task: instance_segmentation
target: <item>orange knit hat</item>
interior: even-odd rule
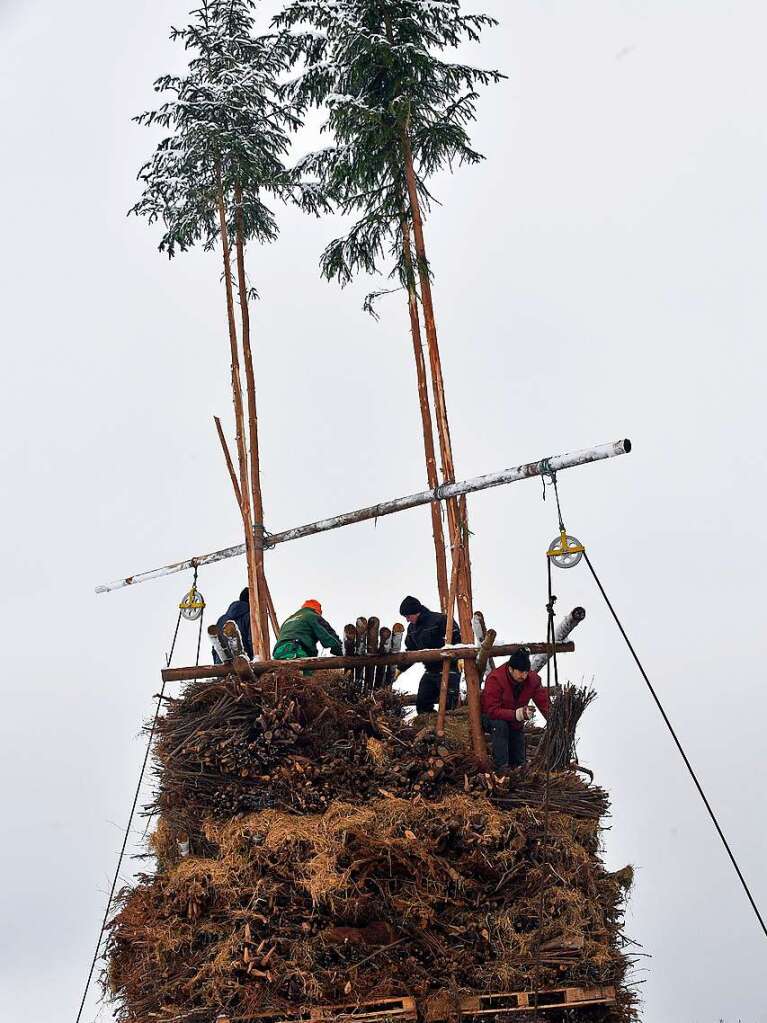
[[[318,614],[322,615],[322,608],[320,603],[315,599],[307,599],[302,606],[302,607],[311,609],[317,612]]]

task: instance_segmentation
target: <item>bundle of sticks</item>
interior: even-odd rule
[[[563,770],[576,760],[576,733],[578,724],[582,715],[591,702],[596,698],[596,691],[591,688],[568,685],[561,688],[552,702],[546,728],[533,758],[533,762],[542,769]]]
[[[148,812],[160,814],[152,841],[158,870],[124,891],[110,933],[108,984],[124,1023],[180,1019],[209,1023],[219,1013],[241,1018],[266,1010],[287,1014],[306,1004],[326,1005],[396,996],[415,996],[422,1012],[448,994],[570,986],[615,985],[618,1002],[591,1008],[588,1019],[621,1023],[635,1019],[634,999],[623,982],[631,961],[623,951],[622,909],[632,870],[609,873],[599,858],[601,819],[609,807],[606,794],[571,770],[545,770],[539,762],[502,777],[484,771],[463,740],[406,723],[398,696],[385,686],[368,694],[350,674],[319,672],[311,678],[264,675],[255,683],[231,677],[209,683],[191,683],[179,699],[169,700],[158,725],[155,749],[156,799]],[[578,1018],[563,1012],[546,1013],[550,1021]],[[554,727],[566,731],[573,722],[569,713]],[[548,814],[542,812],[548,775]],[[555,748],[571,748],[563,734]]]

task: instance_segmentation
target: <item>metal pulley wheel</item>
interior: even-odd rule
[[[199,619],[205,608],[206,604],[203,596],[199,590],[193,585],[189,592],[185,595],[179,605],[179,609],[182,617],[188,621],[195,621]]]
[[[564,533],[553,540],[548,549],[548,554],[553,564],[562,569],[568,569],[574,567],[579,563],[583,556],[584,547],[577,538]]]

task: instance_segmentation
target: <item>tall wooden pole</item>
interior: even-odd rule
[[[407,281],[408,304],[415,362],[428,486],[433,489],[437,487],[439,482],[436,463],[431,409],[429,398],[416,285],[412,256],[410,226],[404,214],[401,222],[403,237],[403,256]],[[442,612],[446,613],[448,600],[447,569],[441,508],[436,504],[431,504],[432,530],[435,552],[438,592]]]
[[[444,646],[452,645],[453,631],[453,616],[459,567],[460,551],[454,549],[452,553],[452,564],[450,586],[447,604]],[[436,732],[441,738],[444,734],[448,693],[449,675],[452,662],[448,660],[443,663],[441,673],[439,702]]]
[[[236,181],[234,186],[235,208],[235,232],[238,284],[242,329],[243,360],[245,369],[249,432],[250,478],[252,502],[254,542],[254,553],[258,585],[256,593],[256,609],[260,622],[260,633],[262,637],[260,655],[264,660],[269,657],[268,631],[269,627],[264,560],[264,528],[263,504],[261,487],[258,427],[254,371],[250,335],[250,322],[245,269],[244,238],[245,234],[242,191],[240,183]]]
[[[242,504],[241,489],[236,474],[229,449],[219,417],[214,416],[214,420],[234,491],[236,501],[242,513]],[[269,618],[276,639],[279,634],[280,629],[274,605],[265,575],[263,581]]]
[[[449,483],[455,481],[455,474],[449,425],[428,265],[420,204],[411,146],[407,126],[403,124],[401,128],[402,153],[410,205],[431,373],[438,433],[444,481]],[[472,637],[472,603],[468,530],[459,503],[454,499],[446,501],[450,543],[452,549],[461,550],[459,562],[457,591],[456,595],[459,622],[463,641],[470,642]],[[487,752],[481,725],[480,682],[475,663],[470,661],[465,666],[472,743],[475,754],[484,763],[487,759]]]
[[[404,121],[400,126],[401,157],[404,168],[418,269],[435,407],[435,415],[441,455],[443,478],[447,484],[456,481],[440,354],[418,188],[408,124]],[[456,597],[461,634],[464,642],[470,642],[473,634],[468,530],[462,518],[460,505],[455,499],[446,501],[450,546],[452,550],[463,549],[459,565]],[[467,662],[465,667],[472,743],[475,754],[483,763],[487,763],[487,752],[481,725],[480,684],[475,662]],[[383,18],[389,44],[393,46],[396,42],[388,13],[384,9]]]
[[[472,566],[468,551],[469,536],[471,535],[469,525],[467,499],[465,493],[459,497],[458,502],[459,517],[464,529],[466,540],[466,561],[467,583],[467,590],[469,601],[469,606],[473,609],[473,599]]]
[[[455,473],[443,377],[426,249],[421,209],[412,151],[407,126],[403,124],[400,133],[405,175],[408,193],[420,284],[425,328],[428,348],[444,481],[451,482],[455,481]]]
[[[222,247],[231,358],[231,376],[236,427],[236,437],[242,502],[241,507],[245,537],[250,598],[249,604],[251,631],[254,652],[259,651],[259,656],[265,647],[261,626],[261,618],[257,611],[259,587],[259,578],[254,548],[246,447],[237,333],[235,324],[231,258],[222,178],[220,162],[216,166],[217,188],[217,200]]]

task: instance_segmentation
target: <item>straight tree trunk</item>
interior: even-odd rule
[[[242,503],[241,490],[231,457],[220,419],[214,415],[214,420],[234,491],[237,504],[242,515]],[[275,638],[279,637],[280,626],[268,584],[264,576],[263,581],[269,617]]]
[[[226,213],[220,164],[216,164],[216,171],[218,191],[217,200],[222,247],[231,358],[231,375],[236,427],[236,440],[242,501],[241,506],[245,538],[250,598],[249,605],[251,632],[254,652],[263,650],[265,646],[262,635],[260,617],[257,611],[258,604],[259,580],[253,535],[244,422],[237,333],[235,322],[231,269],[231,256],[226,217]]]
[[[445,482],[454,482],[455,474],[441,363],[421,211],[412,151],[407,127],[404,123],[401,127],[401,147],[410,206],[431,372],[443,474]],[[468,534],[459,503],[453,498],[446,502],[451,550],[460,554],[456,597],[461,634],[463,642],[470,643],[473,637],[472,620],[470,565]],[[487,750],[481,723],[480,682],[475,662],[469,659],[465,664],[472,745],[476,756],[483,764],[487,764]]]
[[[425,326],[432,378],[436,415],[444,481],[454,483],[455,473],[441,362],[436,325],[421,211],[411,145],[407,129],[404,124],[401,129],[402,152],[412,221]]]
[[[259,618],[262,647],[259,652],[262,659],[268,659],[270,653],[268,640],[269,632],[268,597],[265,577],[263,507],[261,485],[258,428],[255,383],[250,334],[250,323],[245,268],[244,237],[245,233],[241,186],[237,181],[234,187],[236,256],[242,329],[243,360],[245,369],[249,427],[250,479],[251,485],[255,560],[258,584],[256,598],[256,612]]]
[[[466,542],[467,562],[466,560],[468,593],[470,607],[473,609],[472,565],[468,553],[468,548],[470,532],[468,516],[467,496],[464,494],[458,499],[459,517],[465,532]]]
[[[404,214],[402,220],[403,244],[403,256],[407,281],[408,304],[415,361],[428,485],[432,490],[439,484],[436,461],[431,410],[428,392],[426,369],[423,349],[417,291],[412,256],[410,226]],[[441,508],[434,502],[431,506],[432,529],[435,551],[437,582],[441,611],[445,614],[448,600],[447,566]]]
[[[444,646],[452,645],[453,627],[453,616],[458,577],[460,550],[453,551],[450,585],[447,606]],[[439,737],[444,736],[445,723],[447,704],[449,676],[451,665],[451,661],[445,661],[442,667],[436,732]]]

